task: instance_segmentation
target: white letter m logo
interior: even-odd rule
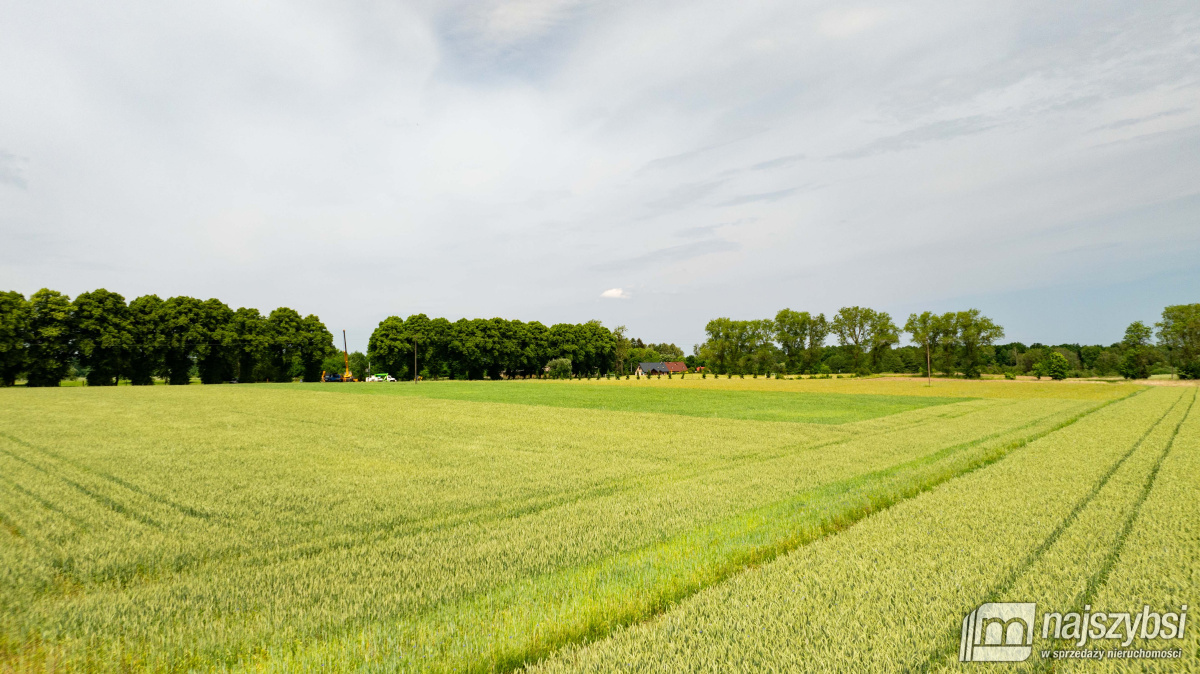
[[[1026,660],[1032,652],[1036,607],[1036,603],[985,603],[963,619],[960,646],[960,662],[1017,662]]]

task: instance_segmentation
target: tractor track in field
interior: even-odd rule
[[[1100,568],[1088,579],[1084,589],[1074,601],[1071,611],[1082,612],[1084,606],[1090,604],[1095,597],[1096,592],[1104,586],[1123,551],[1129,535],[1141,514],[1142,508],[1152,491],[1163,464],[1173,448],[1178,434],[1184,423],[1191,414],[1200,390],[1194,390],[1186,411],[1174,428],[1171,436],[1150,470],[1134,503],[1124,521]],[[1059,661],[1053,660],[1040,660],[1035,666],[1034,672],[1057,671]],[[1052,642],[1046,649],[1053,650],[1061,647]]]
[[[118,477],[91,467],[46,448],[34,444],[16,437],[8,433],[0,432],[0,437],[20,446],[49,457],[54,460],[67,465],[83,473],[95,476],[122,488],[140,495],[151,501],[168,507],[185,516],[200,519],[211,519],[212,515],[199,509],[176,502],[162,495],[151,492]],[[28,461],[9,451],[0,449],[9,455],[32,465]],[[42,468],[38,468],[48,474],[55,475],[52,471]]]
[[[1182,397],[1172,404],[1103,474],[1093,486],[1072,508],[1046,538],[1025,556],[1001,582],[991,588],[977,604],[999,601],[1014,585],[1028,571],[1046,554],[1066,531],[1077,521],[1079,516],[1104,488],[1112,477],[1143,444],[1146,440],[1183,401]],[[937,663],[952,657],[957,651],[959,629],[950,629],[939,643],[949,644],[932,651],[918,666],[906,668],[905,672],[927,672]],[[1166,446],[1169,450],[1182,423],[1182,418]],[[1152,471],[1152,476],[1157,474],[1157,468],[1166,455],[1165,450]],[[1190,413],[1191,407],[1190,403],[1183,419]],[[1140,501],[1133,512],[1140,510]],[[1148,496],[1149,482],[1145,490]]]
[[[98,504],[117,514],[147,526],[158,529],[162,529],[162,524],[156,520],[127,506],[127,505],[87,487],[59,473],[54,472],[43,466],[20,455],[0,447],[0,454],[7,456],[67,485]]]

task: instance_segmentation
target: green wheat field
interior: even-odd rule
[[[689,379],[645,381],[513,381],[29,389],[0,389],[0,671],[110,671],[932,671],[961,668],[958,657],[962,617],[986,601],[1033,601],[1060,609],[1171,610],[1200,599],[1200,418],[1196,387],[1142,387],[1125,384],[891,379],[835,380]],[[1198,629],[1190,624],[1184,639],[1156,645],[1185,650],[1170,669],[1200,668]],[[1058,670],[1118,671],[1123,663],[1059,662]],[[1034,660],[1014,667],[1049,669]]]

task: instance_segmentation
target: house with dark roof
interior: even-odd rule
[[[643,362],[639,364],[635,374],[641,376],[655,374],[661,375],[669,373],[670,371],[667,366],[667,363],[659,362]]]

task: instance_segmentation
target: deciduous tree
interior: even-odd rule
[[[1183,305],[1173,305],[1163,309],[1161,322],[1157,323],[1159,344],[1166,349],[1172,362],[1179,370],[1182,376],[1194,378],[1200,375],[1200,303]]]
[[[913,341],[923,349],[925,357],[925,368],[928,380],[931,385],[932,355],[940,343],[943,337],[944,324],[939,315],[926,311],[919,314],[910,314],[903,329],[911,335]]]
[[[71,310],[70,299],[62,293],[44,288],[32,294],[29,302],[28,327],[28,363],[27,386],[59,386],[70,370],[74,349],[72,341]]]
[[[963,373],[968,378],[979,378],[981,371],[982,349],[993,344],[1004,336],[1003,328],[987,317],[982,315],[978,309],[970,309],[956,313],[954,323],[959,349],[959,358]]]
[[[1056,351],[1050,353],[1044,362],[1045,373],[1051,378],[1055,380],[1062,380],[1067,377],[1069,370],[1069,363],[1067,357]]]
[[[304,321],[298,312],[287,307],[279,307],[269,314],[267,320],[270,339],[268,351],[268,369],[270,381],[288,382],[302,374],[301,361],[301,352],[305,330]],[[332,335],[329,335],[329,348],[332,349]]]
[[[29,330],[29,305],[22,294],[15,291],[0,292],[0,386],[12,386],[19,375],[25,371],[27,359],[27,338]]]
[[[786,308],[777,312],[773,324],[775,340],[779,346],[781,356],[787,372],[792,373],[800,373],[804,367],[805,357],[807,352],[810,327],[813,321],[809,312],[797,312]]]
[[[870,352],[872,361],[878,363],[880,354],[898,340],[898,329],[893,323],[889,314],[858,306],[841,308],[832,321],[832,330],[838,337],[839,343],[850,351],[855,372],[864,373],[871,371],[865,356]]]
[[[72,303],[71,320],[78,357],[81,364],[88,369],[86,379],[89,386],[116,385],[131,351],[132,339],[128,309],[123,297],[119,294],[102,289],[79,294]]]
[[[1150,341],[1153,333],[1152,329],[1141,321],[1135,321],[1128,326],[1121,344],[1124,349],[1124,353],[1118,372],[1127,379],[1148,379],[1152,355],[1150,348]]]
[[[146,295],[137,298],[130,303],[128,309],[130,341],[130,346],[127,358],[130,382],[134,385],[153,385],[153,377],[164,369],[164,361],[165,339],[161,326],[164,302],[156,295]]]
[[[195,350],[196,365],[201,382],[205,384],[214,384],[228,381],[234,377],[240,351],[235,322],[235,312],[219,300],[212,298],[200,303],[201,318]]]
[[[203,302],[195,298],[179,296],[167,299],[161,306],[159,314],[159,329],[163,339],[164,367],[168,383],[172,385],[185,385],[190,383],[191,370],[195,363],[196,351],[200,343],[206,339],[205,325],[207,312]]]
[[[238,340],[234,348],[235,374],[238,381],[244,383],[251,383],[269,378],[270,374],[266,366],[269,358],[270,338],[269,326],[266,318],[262,316],[258,309],[242,307],[236,310],[232,320],[232,328]]]

